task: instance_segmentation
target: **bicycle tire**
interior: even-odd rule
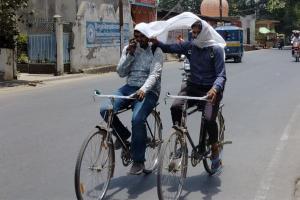
[[[115,164],[115,157],[113,143],[111,137],[106,144],[102,142],[103,136],[107,134],[106,130],[101,129],[91,133],[84,141],[79,152],[76,163],[75,172],[75,188],[76,196],[78,200],[92,199],[102,200],[106,193],[111,179],[113,175]],[[107,169],[107,175],[105,176],[100,174],[105,169]],[[103,183],[97,181],[104,177],[105,177]],[[87,180],[84,173],[84,172],[87,172]],[[108,165],[106,168],[106,163]],[[94,147],[91,145],[95,145]],[[87,160],[86,155],[88,158]],[[88,151],[91,150],[91,152]]]
[[[170,136],[163,148],[161,152],[159,161],[157,177],[157,191],[159,200],[170,199],[179,200],[184,185],[184,181],[186,177],[188,164],[188,153],[186,141],[184,137],[181,132],[175,130]],[[178,180],[176,180],[176,177],[172,178],[172,174],[176,175],[178,171]],[[172,140],[175,140],[173,145]],[[171,149],[171,152],[166,152]],[[170,185],[174,183],[174,186]],[[176,191],[173,193],[171,192]]]
[[[151,140],[147,141],[145,155],[145,160],[146,158],[145,164],[145,168],[144,172],[146,173],[150,173],[157,168],[158,164],[159,156],[160,151],[162,142],[162,125],[160,117],[158,113],[154,110],[153,110],[149,116],[148,116],[146,125],[147,133],[147,140],[151,138]]]
[[[205,141],[204,142],[204,152],[207,152],[207,156],[206,154],[203,159],[203,164],[205,169],[208,174],[212,175],[215,173],[211,168],[211,146],[209,143],[209,138],[207,130],[205,130],[204,137]],[[221,111],[219,111],[217,116],[217,120],[216,120],[218,127],[218,136],[219,148],[219,152],[222,153],[223,149],[224,135],[225,129],[224,118]]]

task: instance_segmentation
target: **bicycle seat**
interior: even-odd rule
[[[121,113],[125,112],[131,109],[132,109],[132,105],[131,104],[129,105],[125,108],[122,109],[115,113],[117,115]],[[154,108],[156,108],[159,104],[159,102],[157,102]]]
[[[204,106],[200,104],[198,104],[193,106],[189,108],[188,107],[187,114],[190,115],[194,113],[199,111],[202,112],[204,111]]]
[[[122,109],[115,113],[117,115],[121,113],[126,112],[126,111],[131,109],[132,107],[132,105],[131,105],[127,106],[127,107]]]

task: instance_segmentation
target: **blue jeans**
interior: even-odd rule
[[[132,105],[133,114],[131,124],[132,122],[132,131],[131,148],[131,152],[132,158],[134,162],[145,162],[145,153],[147,136],[146,127],[145,123],[148,116],[154,108],[158,100],[158,96],[152,92],[147,92],[143,101],[123,99],[115,99],[113,107],[115,113],[116,112],[125,108],[130,105]],[[114,131],[118,133],[120,137],[125,140],[129,138],[131,134],[128,130],[119,119],[118,116],[115,115],[113,119],[112,126]],[[118,89],[115,95],[127,96],[137,91],[140,87],[130,86],[126,84],[122,87]],[[100,108],[100,113],[104,120],[107,121],[107,114],[108,106],[112,103],[108,99]]]

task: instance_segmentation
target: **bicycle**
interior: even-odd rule
[[[174,131],[166,141],[160,155],[157,177],[157,189],[159,200],[170,199],[179,199],[182,191],[187,172],[188,162],[188,154],[187,139],[192,147],[192,151],[190,157],[192,166],[194,167],[202,161],[205,169],[209,175],[213,175],[214,173],[211,168],[211,153],[208,134],[205,125],[204,115],[202,107],[198,105],[195,109],[193,106],[191,111],[187,111],[187,100],[207,101],[207,96],[202,97],[176,96],[167,94],[166,98],[181,99],[185,99],[181,121],[181,125],[173,125]],[[187,116],[201,110],[201,121],[199,139],[198,145],[195,145],[187,129]],[[218,133],[218,142],[220,153],[223,149],[223,145],[231,143],[230,141],[225,142],[224,137],[225,125],[224,118],[222,114],[222,109],[225,104],[221,104],[217,115]]]
[[[114,174],[115,162],[115,158],[114,143],[112,137],[113,134],[112,123],[113,116],[122,113],[131,109],[131,106],[128,107],[115,113],[113,111],[114,100],[118,98],[134,100],[133,95],[128,96],[106,95],[101,95],[99,91],[95,89],[93,97],[95,101],[95,97],[105,98],[109,98],[111,102],[111,106],[108,110],[108,120],[105,126],[101,125],[97,125],[95,130],[84,140],[77,158],[75,170],[75,191],[78,200],[93,199],[101,200],[104,198],[110,183],[110,181]],[[158,103],[146,120],[147,138],[147,144],[145,156],[146,157],[144,174],[150,173],[156,169],[158,164],[158,158],[162,142],[162,125],[159,112],[156,108]],[[122,163],[125,167],[132,163],[130,152],[130,144],[126,142],[116,133],[116,135],[114,134],[120,141],[122,145],[121,155]]]

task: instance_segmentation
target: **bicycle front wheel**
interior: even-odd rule
[[[113,175],[115,158],[114,157],[114,151],[112,139],[106,140],[107,135],[107,131],[103,130],[98,130],[85,139],[80,150],[77,160],[75,170],[75,187],[76,195],[78,200],[92,200],[96,199],[99,200],[103,199],[109,186],[110,180]]]
[[[151,172],[157,168],[158,163],[158,159],[161,147],[162,141],[162,126],[159,114],[156,111],[152,111],[152,112],[148,117],[146,121],[147,139],[146,149],[145,154],[145,160],[146,158],[145,165],[145,171],[147,172]]]
[[[185,139],[181,132],[175,131],[169,138],[166,142],[165,146],[161,152],[159,161],[157,179],[157,186],[158,196],[160,200],[164,200],[169,199],[176,200],[180,197],[183,187],[186,176],[187,171],[188,159],[188,153]]]

